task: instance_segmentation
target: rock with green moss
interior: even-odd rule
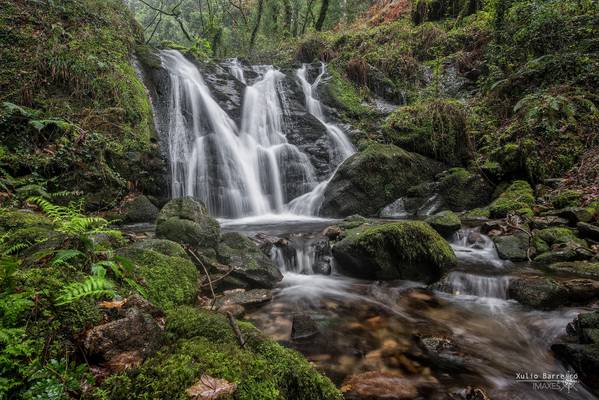
[[[574,190],[567,189],[559,192],[553,195],[550,200],[554,208],[559,209],[570,207],[579,207],[582,199],[582,193]]]
[[[218,257],[221,262],[230,266],[233,270],[227,277],[223,279],[221,284],[225,286],[248,288],[263,288],[267,289],[272,288],[282,279],[282,274],[274,264],[270,258],[264,254],[256,244],[246,236],[235,232],[230,232],[222,235],[221,241],[218,246]]]
[[[480,175],[471,172],[463,168],[452,168],[442,173],[438,178],[439,182],[437,190],[446,206],[453,211],[460,211],[473,209],[479,207],[484,206],[490,203],[493,188],[489,182]]]
[[[170,240],[162,239],[147,239],[133,243],[130,247],[143,250],[151,250],[155,251],[164,255],[185,258],[187,258],[187,254],[184,248],[178,243]]]
[[[452,100],[433,100],[429,102],[419,103],[415,105],[399,107],[385,122],[384,131],[388,142],[411,151],[427,156],[451,165],[463,165],[470,158],[467,122],[467,116],[463,105],[459,102]]]
[[[573,275],[588,278],[599,279],[599,262],[579,261],[573,261],[569,262],[559,262],[551,264],[546,268],[553,272],[569,275]]]
[[[567,303],[567,290],[562,286],[553,280],[540,277],[533,277],[529,278],[520,278],[510,281],[508,288],[508,297],[530,307],[544,309],[551,309],[563,304]]]
[[[220,232],[220,226],[216,220],[208,215],[207,209],[201,202],[189,197],[184,197],[171,200],[166,204],[160,212],[157,219],[156,232],[157,237],[174,241],[186,245],[190,245],[197,248],[217,248]]]
[[[586,242],[582,239],[576,237],[573,230],[565,227],[550,227],[552,228],[547,228],[534,232],[533,241],[538,251],[541,252],[547,251],[552,248],[552,246],[560,244],[566,244],[572,242],[582,247],[586,247]]]
[[[340,241],[334,245],[332,251],[338,266],[351,275],[368,279],[404,279],[420,281],[430,283],[438,280],[443,273],[455,265],[457,261],[455,255],[447,242],[433,229],[426,222],[416,221],[403,221],[401,222],[387,223],[374,226],[363,225],[354,229],[346,231],[346,236]]]
[[[518,232],[510,235],[498,236],[493,238],[494,243],[500,258],[513,261],[523,261],[528,260],[530,243],[529,242],[529,237],[526,233]]]
[[[546,215],[555,215],[566,219],[571,223],[569,224],[575,225],[579,222],[590,222],[593,218],[594,209],[579,207],[568,207],[563,209],[551,211]]]
[[[476,209],[469,210],[466,212],[460,215],[460,219],[466,221],[474,221],[481,220],[483,221],[489,219],[490,215],[490,212],[488,208],[474,208]]]
[[[565,248],[545,252],[536,256],[534,259],[534,263],[541,265],[548,265],[554,263],[573,261],[586,260],[590,258],[589,252],[579,249],[566,246]]]
[[[508,214],[515,213],[521,215],[533,216],[532,206],[533,206],[535,200],[533,191],[530,185],[524,181],[514,181],[489,207],[490,213],[492,218],[505,218]]]
[[[578,231],[581,236],[586,237],[595,241],[599,241],[599,226],[584,222],[579,222],[578,221],[577,226]]]
[[[241,333],[246,341],[245,345],[241,347],[225,316],[195,309],[191,307],[181,307],[167,314],[166,329],[172,340],[170,344],[136,370],[112,378],[104,383],[103,388],[113,400],[157,398],[174,399],[187,399],[186,389],[192,386],[204,375],[226,380],[237,385],[235,398],[240,400],[269,399],[341,400],[341,395],[329,379],[321,375],[300,355],[294,351],[286,349],[264,336],[250,324],[245,322],[238,322]]]
[[[159,211],[157,207],[151,202],[147,196],[141,195],[129,202],[125,206],[125,221],[134,223],[151,222],[153,223],[155,221]]]
[[[120,255],[132,261],[136,265],[135,274],[139,279],[147,293],[149,301],[165,310],[170,309],[178,305],[191,303],[195,300],[198,289],[198,272],[195,265],[188,259],[177,256],[169,256],[150,249],[139,248],[139,246],[135,245],[119,250]]]
[[[451,211],[443,211],[428,217],[424,220],[430,225],[438,232],[442,235],[446,237],[450,236],[461,228],[461,223],[460,219],[456,214]]]
[[[357,214],[368,216],[376,215],[381,208],[406,194],[407,190],[416,184],[431,181],[436,174],[441,170],[441,165],[420,155],[414,154],[392,145],[371,144],[365,150],[354,155],[345,161],[340,167],[324,191],[322,207],[320,211],[321,215],[339,217]]]

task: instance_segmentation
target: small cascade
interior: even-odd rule
[[[381,210],[380,215],[383,218],[406,218],[412,215],[407,209],[404,198],[398,198],[397,200],[390,204],[386,206]]]
[[[450,244],[459,260],[464,264],[473,265],[480,265],[491,266],[495,268],[501,268],[506,266],[507,262],[499,258],[498,254],[493,241],[487,236],[480,233],[479,229],[472,228],[470,229],[462,229],[455,233]]]
[[[507,292],[510,279],[508,276],[482,276],[458,271],[454,271],[449,273],[439,286],[444,291],[456,295],[470,295],[479,297],[503,299],[507,299]]]
[[[240,82],[244,84],[247,84],[245,77],[245,75],[242,67],[241,64],[237,58],[235,58],[228,61],[228,68],[231,74],[232,75]]]
[[[259,76],[255,83],[245,89],[240,129],[213,98],[197,67],[176,50],[163,50],[161,56],[163,65],[169,74],[171,87],[168,115],[168,142],[171,178],[171,193],[173,197],[188,196],[200,198],[215,216],[235,218],[284,212],[284,207],[296,194],[310,192],[317,184],[312,166],[307,156],[296,147],[288,142],[283,132],[284,97],[281,82],[284,77],[282,73],[269,66],[253,69]],[[243,71],[238,61],[233,61],[230,68],[233,75],[244,81]]]
[[[316,237],[300,234],[290,236],[284,245],[274,245],[271,249],[271,257],[273,261],[282,272],[289,272],[306,275],[320,274],[327,275],[331,273],[332,267],[332,259],[329,244],[327,239],[319,236]]]

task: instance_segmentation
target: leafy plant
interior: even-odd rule
[[[84,297],[89,297],[98,298],[102,296],[114,296],[114,287],[111,281],[106,276],[106,271],[103,269],[96,269],[95,274],[86,278],[83,282],[75,282],[68,285],[62,289],[59,295],[56,299],[56,304],[60,306],[72,303]]]

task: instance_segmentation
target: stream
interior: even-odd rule
[[[579,383],[571,391],[535,390],[530,382],[517,382],[516,374],[568,373],[567,369],[553,357],[549,347],[556,339],[564,334],[566,325],[584,308],[564,308],[548,312],[530,310],[507,298],[507,284],[511,276],[522,273],[522,267],[500,260],[490,239],[472,230],[461,230],[453,239],[452,246],[459,260],[459,266],[431,288],[419,283],[406,281],[378,282],[358,280],[343,275],[335,264],[330,276],[311,273],[311,268],[315,261],[321,230],[334,221],[313,219],[284,222],[273,220],[262,222],[251,220],[223,222],[223,230],[242,232],[251,236],[259,233],[286,238],[296,254],[290,261],[273,253],[273,259],[284,274],[284,279],[275,290],[273,301],[250,313],[247,318],[266,334],[278,341],[299,351],[338,385],[353,374],[369,371],[392,371],[410,379],[419,390],[430,398],[460,391],[469,386],[483,387],[492,399],[589,399],[596,398]],[[318,334],[306,340],[291,340],[294,317],[300,322],[307,317],[316,323]],[[476,241],[469,244],[468,237],[474,232]]]

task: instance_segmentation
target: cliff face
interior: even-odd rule
[[[149,99],[132,63],[132,54],[136,44],[142,41],[141,30],[121,1],[67,1],[37,2],[0,0],[0,35],[0,163],[9,175],[49,190],[75,190],[85,192],[88,206],[101,208],[114,205],[127,191],[137,189],[159,195],[162,189],[163,165],[156,142]]]

